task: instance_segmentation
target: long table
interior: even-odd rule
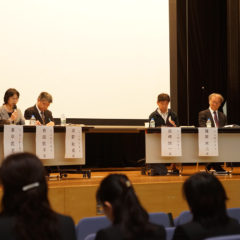
[[[198,128],[182,128],[182,157],[165,157],[161,156],[161,128],[149,128],[147,129],[142,126],[82,126],[83,138],[83,157],[76,159],[68,159],[64,157],[65,153],[65,136],[66,128],[63,126],[54,126],[54,138],[55,158],[42,160],[45,166],[87,165],[86,167],[98,166],[103,167],[107,167],[117,161],[119,166],[125,167],[141,159],[146,159],[146,163],[185,163],[208,162],[240,162],[240,128],[223,128],[218,129],[219,135],[219,157],[202,157],[198,156]],[[36,126],[24,126],[24,151],[35,153],[36,146],[35,142]],[[0,157],[2,162],[3,156],[3,140],[0,146]],[[0,139],[3,139],[3,126],[0,126]],[[109,159],[113,159],[110,164]],[[91,163],[96,160],[97,162]]]
[[[145,151],[144,147],[145,141],[143,133],[144,128],[140,126],[101,126],[83,125],[82,128],[83,153],[83,157],[74,159],[65,158],[65,138],[66,126],[54,126],[54,151],[55,155],[54,159],[43,159],[42,161],[45,166],[64,166],[79,165],[89,167],[95,166],[93,162],[96,160],[100,162],[100,166],[108,167],[108,160],[112,159],[113,163],[116,159],[120,162],[119,165],[121,165],[121,160],[126,161],[127,155],[131,155],[134,154],[133,161],[137,160],[137,158],[144,158],[145,155]],[[24,135],[23,136],[23,150],[32,153],[36,153],[36,126],[23,126]],[[2,139],[2,144],[0,144],[0,162],[4,159],[3,146],[3,125],[0,125],[0,139]],[[121,156],[117,156],[113,151],[121,152]],[[140,148],[140,153],[136,155],[137,147]],[[123,144],[128,145],[128,149],[124,149]],[[134,144],[136,149],[130,147]],[[137,142],[140,142],[139,147],[138,146]],[[86,144],[86,139],[87,141],[87,147]]]
[[[64,157],[65,155],[65,136],[66,128],[63,126],[54,126],[54,159],[42,159],[44,166],[54,166],[75,165],[84,165],[85,163],[85,132],[90,128],[88,127],[84,127],[82,128],[83,140],[83,156],[82,158],[70,159]],[[24,135],[23,136],[23,147],[24,151],[36,154],[36,127],[34,126],[23,126]],[[4,156],[3,148],[3,144],[0,144],[0,151],[1,161],[3,160]],[[1,138],[3,143],[3,126],[0,126],[0,137]]]
[[[240,162],[240,128],[218,128],[218,142],[219,156],[215,157],[209,156],[198,156],[198,128],[181,128],[182,136],[182,156],[178,157],[169,157],[161,156],[161,128],[155,128],[151,129],[149,128],[146,132],[145,138],[146,142],[146,163],[190,163],[224,162]]]

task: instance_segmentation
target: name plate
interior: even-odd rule
[[[11,154],[19,152],[23,152],[23,126],[21,125],[4,125],[4,157],[5,157]]]
[[[82,127],[76,126],[66,126],[65,146],[65,158],[81,158],[83,157],[83,153],[82,132]]]
[[[53,126],[36,126],[36,155],[41,159],[54,159],[54,131]]]
[[[182,152],[181,135],[181,128],[177,127],[162,127],[161,130],[161,155],[164,156],[182,156]]]
[[[218,129],[216,128],[198,128],[198,132],[199,132],[198,136],[199,148],[199,156],[217,156],[219,155],[218,148]]]

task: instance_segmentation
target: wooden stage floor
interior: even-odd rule
[[[65,178],[61,180],[57,180],[56,175],[52,174],[50,180],[48,181],[49,187],[49,196],[52,207],[59,212],[72,216],[76,224],[82,217],[96,216],[96,206],[95,195],[98,185],[104,177],[111,173],[122,173],[127,175],[133,183],[135,190],[142,204],[148,212],[171,212],[175,218],[181,211],[188,209],[187,205],[182,196],[182,185],[185,179],[197,171],[205,170],[203,166],[201,166],[197,169],[193,166],[184,166],[183,175],[181,176],[151,176],[141,175],[141,171],[123,171],[101,172],[92,172],[91,180],[84,178],[79,174],[70,174]],[[240,207],[240,167],[234,168],[233,175],[218,176],[225,188],[229,199],[227,203],[227,207]]]

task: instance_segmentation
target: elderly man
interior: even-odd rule
[[[199,123],[199,127],[206,127],[206,124],[208,120],[209,118],[211,122],[211,127],[218,127],[216,128],[224,127],[227,123],[227,118],[225,114],[219,111],[218,110],[222,103],[223,103],[224,99],[222,95],[217,93],[211,93],[213,94],[209,95],[209,108],[203,111],[199,112],[199,117],[198,119]],[[219,163],[212,163],[207,165],[206,170],[208,171],[212,168],[217,172],[225,172],[225,171],[221,166]]]
[[[25,111],[24,115],[25,119],[29,119],[33,116],[32,115],[35,117],[36,121],[36,125],[41,125],[54,126],[53,115],[52,117],[52,112],[48,110],[49,105],[52,103],[52,97],[49,93],[45,92],[41,92],[39,96],[38,95],[37,103],[33,106],[25,110]]]
[[[224,99],[221,94],[215,93],[211,93],[213,94],[209,95],[209,108],[203,111],[199,112],[199,126],[202,127],[206,127],[206,123],[209,118],[211,122],[211,127],[224,127],[227,123],[227,118],[224,113],[223,113],[219,111],[218,110],[224,100]]]

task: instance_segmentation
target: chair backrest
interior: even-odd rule
[[[190,211],[185,211],[181,212],[179,216],[174,219],[174,226],[178,226],[186,223],[192,220],[192,215]],[[235,219],[240,223],[240,208],[228,208],[227,211],[228,216]]]
[[[205,240],[240,240],[240,234],[236,234],[234,235],[219,236],[217,237],[206,238]]]
[[[81,219],[76,226],[76,230],[77,240],[84,240],[86,236],[92,233],[96,233],[99,230],[107,227],[111,224],[109,220],[104,216],[100,216],[102,217],[90,217]]]
[[[165,228],[166,234],[166,240],[172,240],[173,238],[174,232],[176,228],[174,227],[167,227]]]
[[[173,220],[171,218],[171,214],[169,214],[161,212],[157,212],[153,213],[149,213],[149,220],[152,224],[153,223],[160,225],[163,225],[165,227],[172,227],[173,223],[172,225]]]
[[[227,211],[228,216],[229,216],[237,220],[238,220],[239,224],[240,222],[240,208],[228,208]]]
[[[87,235],[84,240],[94,240],[96,236],[96,233],[92,233],[92,234]]]
[[[192,213],[189,211],[184,211],[182,212],[181,212],[179,216],[174,219],[174,226],[178,226],[186,223],[191,221],[192,219]]]

